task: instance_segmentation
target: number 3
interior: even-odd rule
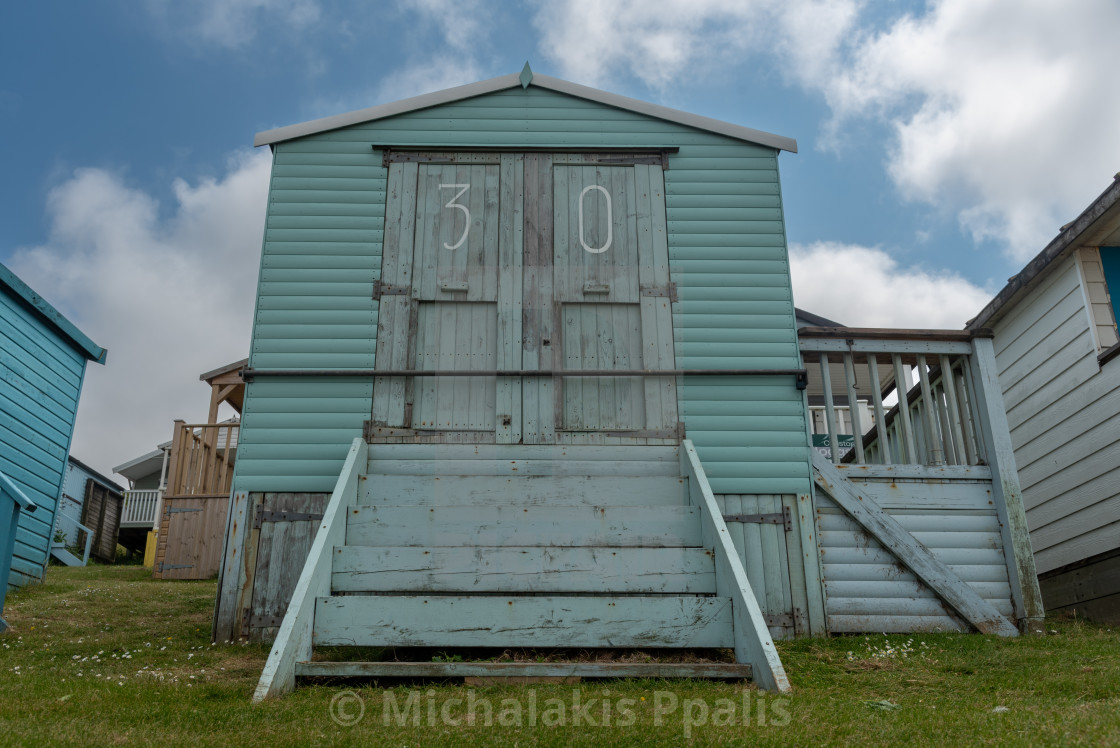
[[[470,229],[471,217],[468,207],[456,202],[461,196],[469,190],[471,184],[444,184],[442,183],[438,185],[439,189],[450,188],[457,188],[460,190],[442,207],[449,208],[455,208],[463,211],[466,224],[462,235],[454,245],[443,243],[444,248],[450,250],[458,249],[466,240]]]

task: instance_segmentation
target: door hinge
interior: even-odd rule
[[[202,508],[180,507],[167,507],[167,514],[179,513],[198,512],[203,511]]]
[[[396,286],[384,283],[380,280],[373,281],[372,295],[372,299],[378,300],[385,295],[396,295],[407,296],[410,292],[410,288],[406,286]]]
[[[245,632],[250,628],[279,627],[283,621],[283,616],[269,615],[251,615],[250,610],[246,609],[243,613],[242,620],[242,631]]]
[[[764,621],[768,627],[779,627],[792,628],[794,624],[793,616],[789,614],[764,614],[763,617]]]
[[[194,565],[168,564],[164,562],[160,562],[159,567],[159,571],[162,573],[169,570],[180,569],[187,569],[194,568]]]
[[[263,523],[268,522],[287,522],[310,521],[322,520],[324,515],[321,513],[314,513],[287,511],[280,511],[268,510],[258,506],[253,525],[253,529],[260,529]]]
[[[750,514],[724,514],[723,518],[725,522],[730,522],[760,524],[769,524],[784,525],[785,531],[792,531],[792,514],[789,507],[784,507],[782,512],[774,513]]]
[[[671,303],[678,303],[677,288],[675,282],[671,282],[661,285],[646,285],[644,284],[640,286],[640,295],[648,297],[668,297]]]

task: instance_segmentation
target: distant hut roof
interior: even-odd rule
[[[73,348],[81,353],[89,360],[104,364],[107,356],[107,350],[98,346],[71,322],[4,265],[0,264],[0,289],[5,290],[30,312],[63,337]]]
[[[1082,246],[1110,246],[1112,242],[1120,244],[1120,173],[1114,176],[1113,183],[1075,219],[1061,228],[1057,236],[1017,274],[1009,279],[1008,283],[966,327],[970,329],[989,327],[991,322],[1000,312],[1033,286],[1037,280],[1055,261]]]

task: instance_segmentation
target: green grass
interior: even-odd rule
[[[399,685],[386,689],[370,683],[334,682],[301,685],[290,697],[254,706],[248,701],[268,651],[262,646],[208,642],[214,582],[156,582],[140,567],[50,568],[47,584],[9,594],[5,616],[14,628],[0,636],[0,742],[7,744],[162,744],[301,745],[318,742],[384,745],[541,744],[679,744],[685,736],[700,744],[826,744],[897,745],[1020,744],[1025,745],[1120,744],[1120,632],[1072,620],[1049,620],[1052,635],[1008,640],[972,635],[859,636],[783,643],[779,649],[796,691],[785,698],[762,693],[742,684],[695,681],[590,681],[577,685],[467,687],[458,683]],[[360,698],[365,713],[355,726],[343,726],[331,718],[333,699],[337,709],[356,717]],[[411,693],[415,695],[414,716],[401,725],[386,700],[403,710]],[[582,713],[576,725],[572,704],[588,705],[593,727]],[[489,725],[484,700],[493,708]],[[534,701],[537,721],[529,723]],[[612,720],[604,726],[604,708]]]

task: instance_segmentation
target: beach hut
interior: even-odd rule
[[[1104,622],[1120,625],[1120,341],[1116,324],[1120,308],[1120,179],[1116,179],[1071,222],[994,297],[969,326],[993,328],[998,373],[1009,421],[1044,602],[1048,610],[1074,612]]]
[[[11,555],[8,585],[17,586],[41,581],[45,575],[68,458],[77,407],[87,361],[104,364],[107,354],[5,266],[0,265],[0,361],[3,373],[0,384],[0,469],[37,507],[35,511],[21,513]]]
[[[772,639],[853,630],[982,630],[1011,635],[1041,614],[1023,577],[1020,508],[1013,466],[1003,460],[999,401],[985,378],[989,340],[963,332],[872,331],[796,323],[790,280],[777,156],[797,150],[794,140],[534,74],[527,66],[521,73],[259,134],[255,143],[272,148],[273,166],[241,430],[214,624],[215,639],[275,639],[256,697],[284,693],[299,675],[746,676],[768,689],[789,688]],[[734,648],[735,662],[566,663],[332,662],[312,660],[312,648],[339,644],[381,647]],[[852,424],[853,448],[812,456],[806,391],[836,411],[838,386],[851,403],[865,397],[879,421]],[[891,413],[892,354],[902,372],[929,385],[929,398],[904,400],[904,424]],[[950,427],[940,432],[957,451],[918,450],[913,425],[942,420],[968,428],[968,452]],[[859,564],[885,577],[866,581]],[[952,377],[966,365],[978,378]]]

